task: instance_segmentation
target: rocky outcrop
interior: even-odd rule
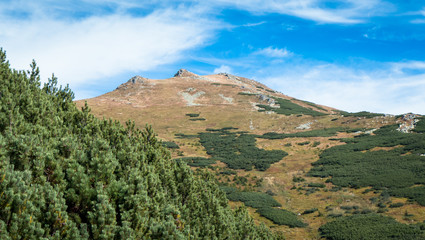
[[[177,73],[173,76],[176,77],[194,77],[198,78],[200,76],[198,75],[193,73],[188,71],[189,70],[183,69],[179,69]]]
[[[199,106],[200,104],[193,102],[196,100],[201,96],[205,94],[205,92],[201,91],[196,92],[196,89],[194,88],[189,88],[185,90],[187,91],[179,92],[179,96],[180,94],[186,102],[186,105],[189,106]]]
[[[147,79],[138,75],[135,76],[128,80],[128,83],[139,84],[144,84]]]
[[[125,89],[134,88],[134,86],[138,86],[140,88],[144,88],[147,83],[148,79],[140,76],[138,75],[136,75],[128,80],[127,82],[122,84],[117,87],[117,89]]]
[[[412,113],[408,113],[403,115],[399,121],[399,127],[397,130],[404,133],[408,133],[412,130],[414,129],[415,125],[419,120],[420,119],[416,119],[420,116]]]

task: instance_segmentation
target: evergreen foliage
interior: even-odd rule
[[[163,146],[167,148],[174,149],[178,149],[179,147],[175,142],[169,141],[163,141],[162,143],[162,147]]]
[[[258,104],[257,106],[263,111],[272,111],[277,113],[278,114],[288,115],[295,114],[301,114],[315,116],[321,116],[326,115],[326,114],[312,110],[313,109],[306,108],[294,103],[289,100],[275,97],[272,97],[280,107],[278,108],[274,108],[268,105]]]
[[[425,195],[424,186],[413,186],[418,185],[425,184],[425,163],[423,154],[425,153],[425,135],[417,133],[402,133],[396,130],[397,125],[390,125],[381,128],[373,133],[376,135],[363,135],[350,139],[343,139],[347,144],[337,146],[327,149],[320,155],[320,159],[314,163],[308,175],[318,177],[327,177],[332,176],[331,181],[333,184],[344,187],[352,187],[357,188],[362,187],[371,186],[375,189],[385,189],[390,195],[410,198],[425,206]],[[394,147],[394,149],[386,151],[385,150],[371,151],[374,147]]]
[[[344,117],[356,117],[371,118],[381,116],[385,116],[385,114],[379,113],[373,113],[365,111],[351,113],[343,111],[340,111],[340,114],[344,115]]]
[[[415,124],[415,128],[413,130],[414,132],[421,133],[425,133],[425,116],[423,116],[417,119],[420,120]]]
[[[182,158],[178,158],[174,160],[178,161],[182,161],[186,163],[187,163],[187,165],[194,167],[206,167],[211,165],[212,164],[216,163],[216,161],[210,158],[198,157],[186,157]]]
[[[242,202],[247,206],[255,208],[274,207],[279,207],[282,205],[276,201],[273,197],[267,194],[259,192],[251,192],[237,191],[237,190],[226,194],[227,198],[232,201],[238,201]]]
[[[199,117],[200,114],[198,113],[189,113],[185,115],[188,116],[192,118],[195,117]]]
[[[208,154],[216,159],[226,163],[229,168],[251,170],[253,166],[258,170],[263,171],[269,168],[271,164],[279,161],[288,154],[281,150],[266,150],[257,148],[255,142],[255,135],[243,134],[235,133],[227,131],[227,129],[220,129],[216,131],[211,131],[211,128],[209,132],[199,133],[200,142],[205,148]]]
[[[54,76],[41,88],[39,70],[33,61],[30,72],[11,70],[5,54],[1,49],[0,54],[0,239],[271,239],[280,237],[270,232],[264,225],[257,226],[244,208],[232,210],[228,207],[225,195],[218,187],[210,174],[204,173],[195,176],[184,162],[170,160],[170,155],[149,127],[144,130],[136,129],[134,123],[129,121],[124,128],[118,121],[95,119],[87,105],[80,112],[72,101],[74,95],[69,88],[57,87],[57,80]]]
[[[271,139],[279,139],[303,137],[329,137],[334,136],[339,132],[344,132],[349,131],[349,129],[341,127],[336,127],[338,128],[328,128],[313,130],[301,132],[293,133],[283,133],[269,132],[262,135],[258,135],[255,137],[267,139],[273,140]]]
[[[363,215],[355,215],[344,217],[339,217],[334,221],[326,223],[319,228],[322,237],[331,240],[351,240],[355,239],[372,240],[387,240],[391,239],[404,240],[414,240],[425,239],[425,231],[421,230],[419,226],[403,224],[391,218],[375,214],[365,214]]]
[[[292,228],[297,227],[305,227],[308,225],[307,224],[299,220],[296,214],[284,209],[277,209],[269,207],[265,207],[261,208],[258,208],[256,212],[260,214],[262,216],[270,220],[276,224],[280,225],[284,225],[288,226]]]

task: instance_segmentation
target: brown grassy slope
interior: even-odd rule
[[[179,71],[178,76],[162,80],[156,80],[137,77],[119,86],[116,90],[98,97],[76,102],[78,106],[83,106],[86,100],[95,116],[117,119],[123,122],[129,119],[134,120],[137,126],[142,127],[146,124],[151,124],[161,139],[178,143],[181,149],[172,151],[172,155],[197,156],[207,157],[205,150],[199,143],[199,139],[176,139],[175,133],[193,134],[204,132],[206,128],[236,127],[243,131],[247,131],[253,134],[262,134],[268,132],[290,133],[304,131],[296,128],[302,124],[310,123],[311,129],[319,129],[335,127],[366,128],[378,128],[384,125],[395,123],[396,119],[390,116],[369,119],[353,117],[342,117],[332,108],[324,106],[314,107],[273,90],[253,80],[226,74],[201,76],[185,71]],[[335,192],[329,191],[333,186],[328,182],[326,189],[307,195],[305,184],[310,183],[325,183],[325,179],[305,177],[305,173],[311,168],[311,163],[317,160],[322,150],[342,143],[330,140],[335,137],[295,138],[279,140],[257,139],[257,147],[268,149],[282,149],[290,154],[264,171],[253,170],[248,172],[241,170],[236,171],[238,176],[246,176],[249,180],[247,186],[239,186],[263,192],[270,190],[276,194],[275,199],[279,201],[285,209],[298,213],[313,208],[318,208],[320,212],[299,216],[310,225],[305,228],[289,228],[285,226],[276,226],[270,221],[259,216],[254,209],[249,209],[255,219],[284,232],[288,239],[313,239],[318,238],[317,230],[320,225],[333,219],[326,215],[344,213],[340,206],[357,205],[362,209],[376,209],[369,199],[377,195],[372,192],[363,195],[364,189],[345,189]],[[306,115],[292,115],[288,116],[258,111],[256,104],[270,104],[266,96],[274,96],[290,100],[295,103],[314,110],[330,114],[324,116],[314,117]],[[425,220],[425,208],[413,203],[396,209],[392,209],[385,214],[392,216],[403,222],[415,222]],[[196,113],[205,121],[191,121],[187,113]],[[296,183],[292,181],[293,176],[306,178],[305,183]],[[218,172],[226,168],[225,164],[218,162],[214,171]],[[408,219],[402,216],[406,211],[416,213]],[[352,137],[356,134],[340,134],[335,138]],[[260,94],[265,96],[251,95],[240,95],[240,92]],[[226,176],[218,176],[221,182],[227,182]],[[262,178],[262,184],[255,188],[255,182]],[[303,146],[296,144],[306,141],[312,142]],[[394,202],[401,201],[405,203],[406,199],[395,199]],[[313,146],[313,142],[321,142],[317,146]]]

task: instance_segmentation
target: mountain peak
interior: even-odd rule
[[[134,84],[138,83],[143,84],[147,79],[138,75],[137,75],[133,77],[128,80],[129,83],[133,83]]]
[[[173,76],[176,77],[199,77],[198,75],[191,72],[185,69],[179,69],[177,73]]]

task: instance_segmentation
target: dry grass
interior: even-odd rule
[[[232,80],[220,75],[205,76],[210,80],[191,78],[173,78],[165,80],[146,80],[144,84],[137,84],[127,83],[111,93],[87,100],[93,114],[98,117],[112,118],[124,122],[129,119],[134,120],[137,126],[141,128],[148,124],[152,125],[161,140],[174,141],[179,145],[180,149],[172,150],[172,157],[180,157],[177,155],[207,157],[205,150],[200,144],[198,139],[179,139],[175,138],[175,133],[193,134],[204,132],[206,128],[236,127],[243,131],[248,131],[253,134],[263,134],[267,132],[290,133],[301,131],[296,129],[299,125],[312,122],[311,128],[316,129],[337,127],[362,128],[378,128],[387,124],[395,123],[395,117],[383,117],[368,119],[330,115],[318,117],[306,116],[288,116],[259,112],[252,107],[257,103],[266,104],[255,96],[238,95],[239,92],[251,92],[281,97],[287,99],[291,98],[279,93],[271,93],[269,88],[256,82],[246,79]],[[285,226],[276,226],[270,221],[255,213],[255,209],[249,209],[256,222],[264,222],[275,230],[284,232],[287,239],[318,239],[318,227],[330,220],[327,215],[326,207],[332,207],[334,213],[343,212],[339,206],[356,205],[363,209],[377,209],[368,199],[378,195],[371,192],[363,194],[364,189],[344,189],[337,192],[327,191],[323,189],[311,194],[307,195],[305,190],[291,189],[295,187],[302,187],[307,183],[325,183],[325,179],[307,177],[306,173],[311,169],[311,163],[317,161],[321,152],[325,149],[343,143],[323,137],[314,138],[292,138],[277,140],[257,139],[257,147],[269,150],[276,149],[283,150],[290,154],[279,162],[272,164],[270,168],[263,172],[254,170],[249,172],[237,170],[237,175],[242,176],[250,175],[248,184],[254,184],[253,177],[262,178],[264,183],[256,190],[263,192],[270,190],[276,194],[275,199],[281,203],[284,208],[297,213],[301,213],[307,209],[318,208],[318,212],[299,216],[310,226],[303,228],[289,228]],[[390,209],[386,214],[393,217],[402,222],[416,222],[425,220],[425,207],[414,204],[409,204],[402,207]],[[201,91],[206,92],[195,101],[200,106],[187,106],[183,97],[178,94],[183,91],[194,93]],[[198,113],[206,121],[190,121],[186,113]],[[331,138],[339,138],[354,137],[353,133],[341,133]],[[297,184],[292,181],[293,176],[303,177],[306,181]],[[220,95],[233,98],[232,104],[224,100]],[[301,146],[296,143],[311,141],[308,145]],[[404,216],[406,211],[415,215],[408,218]],[[218,162],[214,165],[223,168],[225,164]],[[336,110],[328,107],[320,106],[331,112]],[[77,101],[77,106],[82,106],[85,101]],[[293,101],[307,107],[312,107],[302,102]],[[230,203],[232,207],[238,206],[242,203]],[[332,188],[331,183],[326,183],[326,189]],[[405,199],[393,199],[393,202],[401,201],[405,202]],[[313,148],[312,142],[321,142]],[[255,87],[260,85],[263,89]]]

